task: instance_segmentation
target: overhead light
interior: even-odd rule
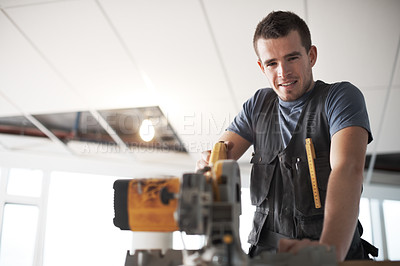
[[[152,140],[154,138],[155,132],[154,126],[151,120],[147,119],[144,119],[141,124],[139,133],[141,138],[144,140],[142,141],[148,142]]]
[[[181,152],[187,152],[185,147],[172,127],[166,117],[158,106],[149,106],[144,107],[117,109],[112,109],[96,110],[118,136],[123,141],[127,147],[132,148],[135,152],[137,149],[146,150],[157,150]],[[96,117],[92,115],[90,111],[84,110],[60,113],[33,114],[33,117],[54,134],[58,139],[67,144],[70,142],[82,142],[91,143],[104,146],[110,145],[110,147],[117,144]],[[34,125],[24,116],[12,116],[10,117],[0,117],[0,138],[2,134],[42,137],[47,138],[46,134]]]

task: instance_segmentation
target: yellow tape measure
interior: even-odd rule
[[[313,144],[311,138],[307,138],[305,141],[306,150],[308,163],[313,193],[315,208],[321,208],[321,204],[319,192],[317,183],[315,167],[314,163],[314,159],[316,158]]]

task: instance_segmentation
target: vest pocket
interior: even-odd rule
[[[318,190],[322,207],[318,209],[315,206],[312,184],[311,182],[308,163],[307,158],[303,157],[299,157],[297,158],[293,158],[292,168],[293,173],[294,195],[295,204],[297,216],[306,217],[310,216],[323,214],[324,210],[324,204],[326,192],[326,186],[327,182],[325,177],[318,175],[322,175],[322,171],[318,169],[316,160],[315,162]]]
[[[298,239],[307,238],[314,240],[318,240],[320,237],[322,231],[323,223],[323,214],[318,214],[320,215],[304,216],[300,216],[296,217],[297,223],[297,237]]]
[[[275,164],[266,164],[257,162],[252,165],[250,187],[251,201],[252,205],[260,206],[263,201],[267,198],[269,192],[271,181],[272,180],[275,168]]]
[[[258,243],[261,231],[266,219],[268,214],[259,211],[255,211],[253,221],[253,227],[249,235],[248,239],[248,243],[252,244],[253,245],[257,245],[257,243]]]

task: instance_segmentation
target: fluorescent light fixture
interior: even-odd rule
[[[158,106],[149,106],[145,107],[117,109],[96,110],[107,123],[124,143],[128,147],[133,149],[150,150],[157,150],[181,152],[187,152],[183,144],[169,123],[166,117]],[[91,112],[86,110],[81,110],[75,112],[36,114],[32,116],[54,134],[58,139],[67,144],[74,142],[80,142],[91,143],[91,145],[114,146],[116,142],[99,122],[97,118],[93,116]],[[14,116],[10,117],[0,117],[0,137],[4,134],[8,135],[31,136],[47,138],[46,134],[34,125],[24,116]]]

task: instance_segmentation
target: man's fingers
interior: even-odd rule
[[[201,154],[201,159],[197,161],[196,166],[196,171],[202,169],[210,164],[209,163],[209,162],[211,154],[211,150],[206,150],[208,151],[203,151]],[[230,141],[224,141],[225,144],[227,149],[227,157],[228,159],[232,159],[233,158],[231,152],[232,149],[234,145],[234,143]]]
[[[204,168],[204,167],[208,166],[211,152],[210,150],[206,151],[203,151],[201,154],[201,159],[197,161],[196,166],[195,172],[196,171],[197,171]]]
[[[291,248],[295,245],[298,240],[294,239],[281,239],[278,244],[278,252],[290,252]]]
[[[312,246],[319,245],[321,244],[317,241],[312,241],[309,239],[304,239],[300,240],[294,239],[282,239],[279,241],[279,245],[278,252],[288,252],[293,254],[297,254],[300,250],[308,246]]]
[[[227,148],[227,158],[229,159],[233,159],[232,154],[231,152],[234,145],[234,143],[230,141],[224,141],[225,144]]]
[[[208,151],[203,151],[201,154],[201,159],[205,161],[207,164],[207,166],[211,155],[211,150],[206,150]]]
[[[199,160],[198,162],[197,160],[196,167],[196,171],[200,170],[201,169],[202,169],[208,165],[207,162],[206,162],[203,160]]]
[[[230,141],[224,141],[224,143],[226,146],[228,151],[232,149],[234,145],[234,143]]]

